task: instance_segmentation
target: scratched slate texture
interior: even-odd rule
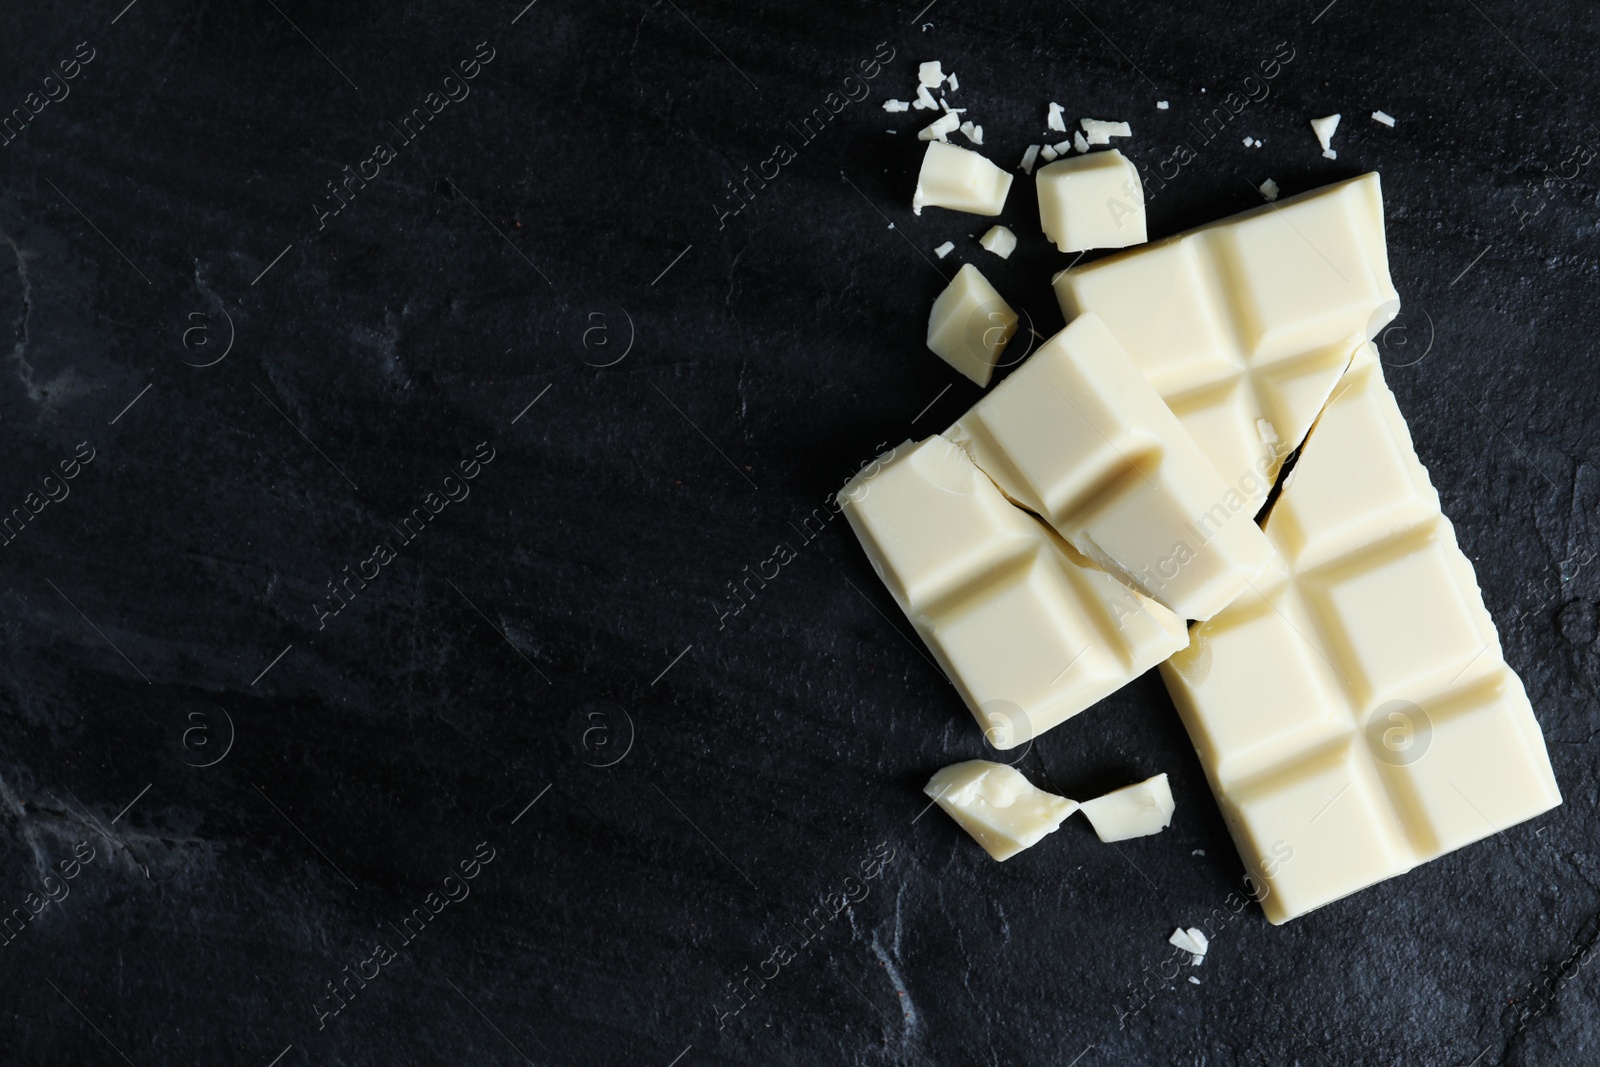
[[[83,1064],[1575,1064],[1600,1057],[1595,768],[1600,647],[1596,334],[1595,13],[1581,2],[1049,3],[734,3],[729,0],[356,3],[47,2],[0,10],[0,110],[28,119],[0,150],[0,510],[24,509],[0,556],[0,1063]],[[928,304],[960,262],[976,262],[1046,334],[1060,326],[1029,183],[1019,180],[1005,215],[1023,243],[1008,263],[976,248],[987,220],[908,208],[926,113],[885,114],[933,57],[955,71],[990,154],[1009,167],[1043,132],[1045,105],[1133,124],[1125,149],[1149,174],[1186,141],[1195,153],[1150,202],[1153,236],[1249,207],[1268,176],[1290,194],[1374,168],[1383,172],[1394,278],[1407,305],[1380,343],[1388,375],[1543,724],[1566,804],[1553,813],[1277,929],[1241,899],[1243,873],[1179,722],[1154,674],[1038,741],[1021,766],[1038,783],[1076,797],[1165,770],[1178,810],[1164,834],[1108,848],[1078,820],[1013,862],[995,865],[919,794],[935,768],[986,752],[968,712],[914,642],[827,496],[883,444],[937,431],[979,395],[921,345]],[[1199,131],[1219,98],[1286,53],[1268,91],[1212,138]],[[1171,928],[1212,924],[1206,963],[1167,980]],[[794,156],[739,201],[729,191],[783,142]],[[1322,159],[1305,120],[1338,110],[1337,162]],[[779,557],[742,609],[729,590]],[[813,109],[867,91],[805,134]]]

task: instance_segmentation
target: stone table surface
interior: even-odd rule
[[[0,10],[0,442],[0,512],[12,517],[0,550],[0,1062],[11,1064],[1306,1064],[1581,1064],[1600,1058],[1596,796],[1600,488],[1596,14],[1589,4],[1430,0],[1410,4],[936,0],[930,4],[611,0],[44,3]],[[1269,176],[1288,194],[1379,169],[1401,317],[1378,338],[1388,377],[1543,725],[1566,804],[1550,814],[1278,928],[1243,898],[1242,868],[1161,681],[1152,673],[1036,743],[1020,765],[1036,783],[1078,797],[1165,770],[1179,805],[1167,832],[1109,848],[1078,819],[1017,860],[995,865],[919,792],[935,768],[987,752],[972,717],[914,640],[829,498],[879,447],[940,430],[980,394],[922,345],[928,304],[961,262],[976,262],[1046,336],[1061,325],[1048,277],[1068,261],[1039,236],[1031,185],[1019,180],[1004,216],[1022,245],[1005,263],[976,247],[987,220],[909,207],[927,112],[885,113],[927,59],[943,60],[994,158],[1009,168],[1044,132],[1045,106],[1133,124],[1123,150],[1164,181],[1148,212],[1155,236],[1250,207]],[[1206,962],[1167,981],[1173,926],[1213,926]],[[1306,120],[1337,110],[1337,161],[1322,158]]]

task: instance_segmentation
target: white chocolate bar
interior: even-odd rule
[[[946,432],[1009,497],[1044,518],[1057,532],[1092,561],[1185,618],[1208,619],[1246,589],[1271,561],[1272,549],[1238,494],[1231,491],[1097,315],[1090,313],[1073,320]]]
[[[1058,274],[1053,283],[1067,319],[1089,310],[1099,314],[1250,511],[1260,510],[1285,458],[1300,444],[1357,346],[1376,335],[1398,312],[1399,298],[1389,278],[1380,183],[1375,172],[1278,202],[1146,246]]]
[[[923,790],[997,861],[1004,861],[1042,840],[1080,807],[1076,802],[1036,788],[1012,766],[976,759],[940,769]]]
[[[1282,561],[1277,573],[1192,633],[1193,644],[1161,669],[1203,763],[1244,863],[1261,888],[1266,916],[1277,924],[1542,813],[1561,801],[1537,721],[1517,675],[1506,663],[1468,558],[1461,551],[1369,343],[1361,347],[1322,414],[1265,525]]]
[[[1146,242],[1147,236],[1143,187],[1137,168],[1116,149],[1058,160],[1038,170],[1035,178],[1043,233],[1063,252],[1078,252],[1099,248],[1122,248]]]
[[[934,206],[986,216],[1000,215],[1014,177],[977,152],[940,141],[930,141],[920,169],[913,200],[913,211],[920,216],[923,206]]]
[[[988,742],[997,749],[1012,749],[1078,713],[1185,646],[1188,635],[1181,620],[1112,577],[1080,561],[1065,543],[1034,517],[1011,504],[958,446],[937,435],[918,443],[906,442],[855,477],[840,493],[841,505],[877,572],[983,728]]]
[[[962,266],[934,303],[930,315],[927,336],[928,348],[981,387],[987,387],[1001,353],[1012,337],[1018,322],[1018,316],[976,267],[970,263]]]

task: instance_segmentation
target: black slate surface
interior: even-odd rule
[[[744,4],[719,0],[382,3],[14,3],[0,13],[0,109],[25,108],[26,129],[0,148],[1,508],[41,508],[0,551],[0,911],[61,893],[0,946],[0,1061],[18,1064],[1460,1064],[1579,1064],[1597,1059],[1595,739],[1600,655],[1597,464],[1595,14],[1582,3],[1110,3]],[[1026,181],[1006,211],[1024,246],[1005,264],[975,247],[986,221],[908,207],[926,114],[885,115],[882,99],[911,97],[919,60],[954,69],[992,156],[1009,167],[1042,132],[1045,103],[1134,125],[1126,150],[1150,170],[1187,140],[1197,153],[1150,203],[1156,236],[1250,206],[1269,175],[1289,194],[1374,168],[1383,172],[1393,273],[1406,310],[1380,340],[1390,380],[1545,728],[1565,807],[1278,929],[1243,901],[1242,869],[1161,682],[1151,674],[1035,744],[1022,769],[1075,797],[1167,770],[1179,809],[1166,833],[1107,848],[1078,820],[1021,858],[996,866],[919,794],[934,768],[986,752],[972,718],[918,649],[827,496],[883,443],[936,432],[978,395],[920,343],[928,303],[960,261],[974,260],[1047,333],[1061,325]],[[1162,981],[1171,928],[1210,920],[1219,931],[1196,984]],[[1222,95],[1288,52],[1268,92],[1211,141],[1195,130]],[[782,142],[795,154],[736,214],[729,189]],[[795,552],[745,609],[729,615],[729,583],[765,568],[781,543]],[[1320,158],[1306,119],[1343,111],[1335,162]],[[805,138],[804,118],[859,84],[869,92]],[[394,526],[431,499],[440,511],[409,541]],[[374,568],[338,602],[328,584]]]

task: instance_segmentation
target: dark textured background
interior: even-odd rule
[[[938,0],[921,18],[914,4],[544,0],[500,4],[101,1],[7,5],[0,17],[0,107],[9,111],[85,40],[96,56],[0,155],[0,510],[20,506],[82,441],[96,457],[0,554],[0,899],[9,911],[82,841],[96,856],[0,954],[0,1054],[7,1064],[299,1064],[1575,1064],[1597,1059],[1599,978],[1585,967],[1600,898],[1596,850],[1597,478],[1595,16],[1588,4],[1458,0],[1228,4]],[[918,60],[941,58],[1005,167],[1042,133],[1045,103],[1134,125],[1124,149],[1149,168],[1282,43],[1295,53],[1271,89],[1152,201],[1153,237],[1252,205],[1269,175],[1290,194],[1373,168],[1383,172],[1394,278],[1407,309],[1382,340],[1390,380],[1545,728],[1565,807],[1278,929],[1237,903],[1243,873],[1176,715],[1153,673],[1038,742],[1022,765],[1033,780],[1075,797],[1166,770],[1179,806],[1166,833],[1109,848],[1080,819],[1012,863],[995,865],[918,792],[933,769],[986,752],[970,714],[918,651],[842,520],[806,544],[795,530],[879,444],[937,431],[978,395],[921,345],[928,303],[962,260],[975,261],[1047,334],[1061,325],[1047,280],[1065,261],[1038,237],[1030,184],[1019,180],[1005,216],[1024,244],[1006,264],[975,247],[986,220],[908,207],[926,114],[885,115],[882,99],[912,96]],[[496,458],[351,604],[319,630],[314,602],[483,441]],[[485,40],[493,62],[322,231],[318,197]],[[718,227],[724,183],[761,160],[882,41],[896,58],[747,208]],[[719,1030],[729,991],[874,854],[893,854],[869,889]],[[495,857],[408,947],[393,928],[483,842]],[[1221,930],[1195,984],[1159,982],[1170,930],[1215,916]],[[718,624],[727,590],[784,541],[799,553],[748,607]],[[400,954],[335,1017],[326,989],[381,939]],[[1306,120],[1342,110],[1337,163],[1321,159]]]

